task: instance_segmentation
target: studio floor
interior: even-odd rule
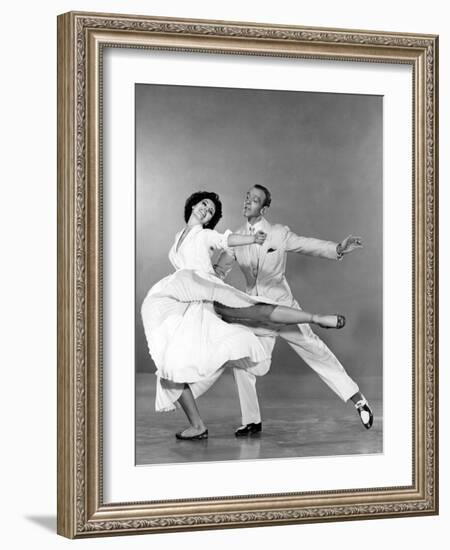
[[[263,421],[263,432],[254,437],[236,438],[233,431],[241,424],[239,404],[233,376],[228,370],[211,389],[198,400],[199,409],[209,431],[209,439],[200,441],[178,441],[174,433],[188,426],[183,412],[158,413],[154,412],[155,375],[146,373],[136,373],[136,465],[195,462],[329,456],[383,453],[383,423],[381,389],[381,381],[373,378],[359,380],[360,387],[370,401],[375,417],[373,426],[369,431],[363,427],[353,405],[342,401],[313,374],[306,373],[296,377],[292,374],[272,373],[258,379],[258,390]]]

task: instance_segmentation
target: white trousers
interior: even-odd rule
[[[328,347],[312,330],[306,323],[301,325],[285,327],[276,334],[284,339],[294,350],[343,401],[347,400],[359,391],[358,385],[349,377],[344,368]],[[256,379],[255,375],[243,369],[234,368],[233,371],[238,390],[243,425],[260,422],[261,418],[256,386]],[[264,346],[271,351],[275,344],[275,337],[265,336],[260,338]]]

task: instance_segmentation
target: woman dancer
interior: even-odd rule
[[[191,426],[175,435],[180,439],[206,439],[208,431],[199,413],[195,399],[209,388],[218,378],[229,361],[235,366],[251,369],[265,361],[270,363],[270,357],[251,327],[279,327],[291,324],[312,323],[329,328],[342,328],[346,320],[340,315],[319,315],[280,305],[269,300],[248,295],[225,283],[217,277],[212,266],[211,257],[216,249],[247,245],[263,245],[266,234],[258,231],[255,235],[232,234],[228,229],[223,235],[213,230],[222,215],[222,205],[217,194],[205,191],[195,193],[186,200],[184,216],[186,227],[176,235],[174,243],[169,253],[169,258],[176,271],[160,281],[151,288],[143,302],[141,313],[149,350],[157,368],[157,386],[155,407],[158,412],[172,410],[181,405]]]

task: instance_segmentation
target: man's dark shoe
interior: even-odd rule
[[[258,434],[262,431],[262,423],[260,422],[258,423],[250,423],[246,425],[241,426],[235,431],[235,435],[236,437],[251,436]]]

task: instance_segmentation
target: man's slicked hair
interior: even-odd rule
[[[272,199],[272,197],[270,191],[264,186],[259,184],[255,184],[254,187],[263,191],[265,195],[265,200],[263,206],[264,207],[270,207]]]

